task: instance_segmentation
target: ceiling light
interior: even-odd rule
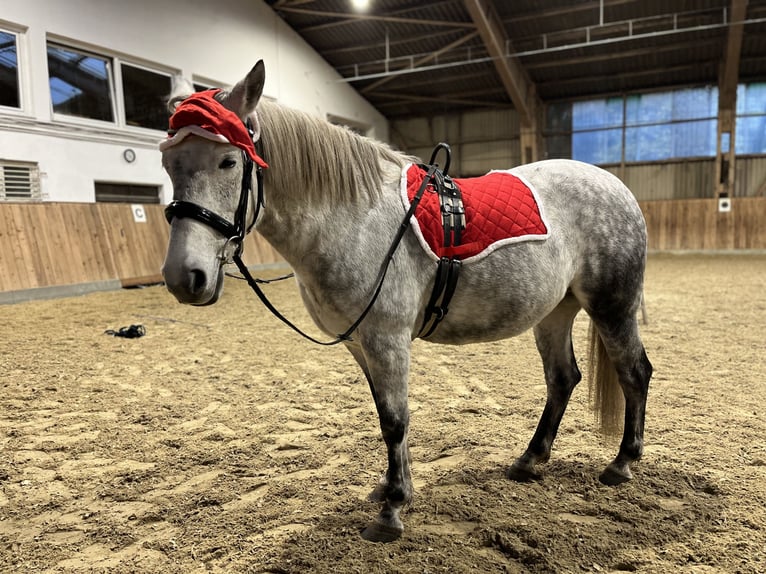
[[[364,11],[368,9],[370,4],[370,0],[351,0],[351,3],[354,9],[358,11]]]

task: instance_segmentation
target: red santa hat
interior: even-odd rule
[[[194,93],[177,106],[169,121],[168,139],[161,142],[159,147],[161,151],[177,144],[189,135],[194,135],[218,142],[231,144],[245,151],[256,164],[263,168],[267,168],[268,164],[256,153],[255,146],[250,132],[238,115],[225,107],[214,97],[221,90],[214,89]]]

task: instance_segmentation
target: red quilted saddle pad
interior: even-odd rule
[[[461,246],[443,248],[444,235],[438,195],[432,190],[427,188],[415,213],[416,222],[412,223],[422,244],[437,257],[453,257],[465,261],[485,255],[503,244],[531,240],[541,240],[548,237],[549,231],[535,193],[528,183],[507,171],[494,171],[477,178],[454,178],[461,191],[466,214],[466,227],[462,233]],[[407,167],[402,179],[402,194],[406,210],[417,192],[426,174],[425,170],[414,164]]]

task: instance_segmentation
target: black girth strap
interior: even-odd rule
[[[427,182],[430,178],[431,188],[439,196],[442,216],[442,222],[444,233],[444,247],[455,247],[460,245],[462,232],[465,227],[465,211],[460,190],[456,183],[447,174],[450,163],[451,149],[446,143],[440,143],[435,147],[430,160],[430,166],[421,166],[429,169],[429,175],[425,176]],[[438,264],[433,289],[425,310],[423,321],[418,336],[425,339],[432,334],[438,325],[448,313],[449,305],[456,289],[462,261],[453,257],[442,257]],[[430,174],[435,165],[436,157],[441,149],[446,153],[446,162],[443,170],[436,170],[432,177]]]
[[[431,296],[427,305],[423,323],[420,330],[419,337],[426,338],[431,335],[449,310],[449,304],[456,289],[461,263],[458,259],[442,257],[438,265],[434,285]]]

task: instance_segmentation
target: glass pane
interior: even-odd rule
[[[766,83],[756,83],[752,84],[739,84],[737,92],[737,115],[752,114],[766,114]]]
[[[717,117],[718,97],[718,92],[717,88],[712,87],[702,88],[678,90],[673,92],[673,120],[713,118]]]
[[[650,126],[626,129],[626,161],[632,162],[665,159],[672,157],[673,141],[672,127],[668,124],[663,125]]]
[[[545,133],[567,133],[571,131],[572,127],[572,103],[555,103],[546,105],[546,116]]]
[[[166,130],[168,125],[168,113],[165,103],[170,93],[171,87],[171,80],[170,76],[124,64],[121,66],[126,120],[127,125],[136,126],[160,130]]]
[[[735,150],[737,154],[766,154],[766,115],[760,116],[741,117],[736,119],[736,139]]]
[[[668,122],[672,120],[673,104],[672,92],[662,92],[649,94],[631,95],[627,97],[626,106],[626,125],[638,125],[656,123]]]
[[[612,129],[610,130],[604,130],[581,132],[574,132],[572,135],[572,158],[578,160],[594,164],[617,163],[621,161],[622,129]]]
[[[626,161],[649,161],[683,157],[713,157],[716,153],[716,120],[701,120],[697,121],[638,127],[626,129]]]
[[[677,123],[672,125],[673,145],[673,153],[672,157],[714,157],[716,154],[716,147],[717,125],[716,120],[702,120],[697,121]]]
[[[110,61],[105,58],[84,53],[77,50],[49,44],[47,49],[48,57],[49,85],[54,112],[69,115],[105,121],[114,121],[111,97],[111,84]]]
[[[572,126],[574,130],[592,129],[610,127],[617,127],[622,125],[623,111],[623,103],[622,98],[609,98],[609,99],[575,102],[572,107]]]
[[[18,57],[16,35],[6,32],[0,30],[0,106],[20,107],[18,67]]]

